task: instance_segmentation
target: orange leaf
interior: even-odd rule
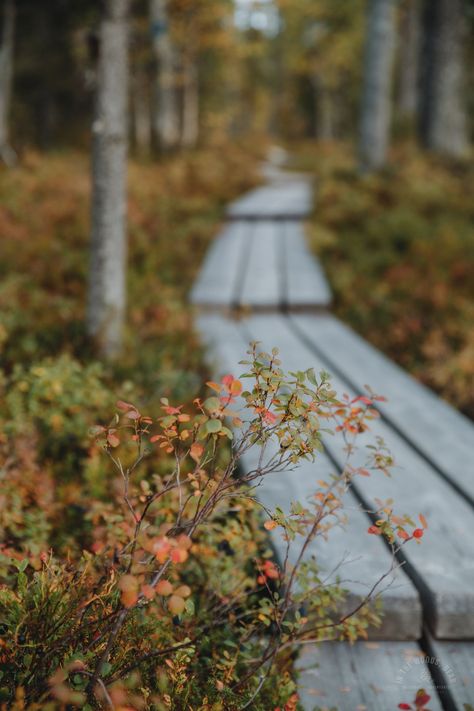
[[[161,580],[157,583],[156,588],[156,593],[159,595],[164,596],[168,596],[172,594],[173,592],[173,587],[171,583],[167,580]]]
[[[185,534],[180,534],[176,540],[178,547],[185,550],[189,550],[190,549],[192,545],[192,541],[190,537]]]
[[[264,528],[269,531],[270,531],[277,527],[278,524],[273,520],[269,520],[264,523]]]
[[[170,554],[171,560],[175,563],[182,563],[186,561],[188,557],[188,552],[182,548],[177,548],[173,550],[172,550]]]
[[[428,528],[428,524],[426,519],[424,515],[423,514],[419,514],[419,519],[421,524],[424,529],[426,529]]]
[[[179,615],[184,611],[185,607],[185,600],[181,597],[176,595],[172,595],[169,600],[168,604],[168,608],[173,615]]]
[[[190,455],[192,459],[196,462],[199,462],[201,458],[204,451],[204,448],[202,444],[196,442],[194,443],[193,443],[190,449]]]
[[[144,585],[142,588],[142,593],[146,598],[150,600],[154,598],[155,594],[155,589],[150,585]]]
[[[234,395],[239,395],[242,391],[243,388],[241,382],[238,380],[233,380],[233,381],[230,388],[230,392]]]
[[[213,381],[209,381],[205,383],[208,387],[219,393],[221,392],[222,386],[219,384]]]

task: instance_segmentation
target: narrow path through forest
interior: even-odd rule
[[[249,341],[259,340],[266,351],[278,346],[284,369],[296,371],[312,367],[330,372],[336,391],[355,396],[363,393],[366,383],[388,400],[379,407],[381,418],[372,425],[370,437],[381,436],[395,456],[397,467],[394,477],[370,477],[348,490],[345,505],[350,517],[346,529],[334,528],[327,542],[316,539],[307,555],[316,555],[320,566],[328,574],[341,575],[352,600],[359,600],[390,567],[390,552],[380,537],[366,534],[371,522],[367,511],[377,509],[376,499],[393,499],[400,510],[415,516],[421,511],[430,524],[422,545],[409,546],[399,557],[400,565],[380,592],[384,613],[382,627],[370,631],[370,642],[324,644],[305,648],[299,662],[306,670],[301,674],[299,692],[305,709],[335,706],[342,710],[396,709],[400,702],[410,702],[421,686],[432,696],[429,709],[462,709],[474,700],[474,576],[474,540],[467,532],[474,530],[474,473],[471,456],[474,431],[472,423],[419,383],[329,313],[332,293],[320,265],[305,245],[304,220],[312,208],[312,186],[306,176],[281,170],[283,153],[276,149],[264,170],[265,184],[234,202],[228,209],[228,222],[211,247],[190,298],[196,309],[196,324],[216,374],[231,373],[238,377]],[[316,480],[323,479],[343,467],[346,453],[334,437],[324,440],[325,452],[313,463],[299,464],[297,471],[279,473],[265,479],[258,489],[259,498],[270,510],[279,507],[287,513],[291,501],[303,501],[314,492]],[[279,533],[270,532],[277,555],[283,555],[284,546]],[[254,466],[255,454],[249,453],[243,463],[246,468]],[[436,659],[427,668],[427,656]]]

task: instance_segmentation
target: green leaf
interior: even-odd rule
[[[210,397],[205,400],[203,404],[204,408],[210,412],[212,412],[220,409],[220,402],[218,398],[216,397]]]
[[[204,426],[205,429],[207,433],[211,434],[220,432],[222,428],[222,424],[220,420],[216,419],[210,419]]]

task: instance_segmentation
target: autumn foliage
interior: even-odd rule
[[[185,407],[161,398],[160,412],[150,415],[129,400],[119,400],[112,420],[91,427],[91,445],[111,466],[102,470],[106,481],[105,492],[83,509],[76,537],[57,540],[57,547],[37,547],[31,538],[16,535],[22,521],[6,522],[0,559],[1,667],[0,692],[5,709],[65,708],[166,709],[296,709],[298,701],[294,683],[289,673],[291,655],[301,642],[366,637],[369,626],[379,623],[380,613],[371,605],[374,590],[351,610],[342,612],[345,591],[322,580],[315,561],[302,561],[308,543],[344,522],[343,494],[356,476],[385,475],[390,464],[387,453],[371,454],[364,470],[349,466],[319,487],[307,502],[294,502],[288,516],[278,509],[259,515],[256,485],[273,471],[290,470],[302,459],[313,459],[321,447],[320,432],[329,426],[353,448],[359,433],[367,429],[376,414],[373,394],[352,400],[337,397],[325,373],[304,372],[284,373],[276,351],[264,354],[253,344],[241,379],[227,374],[220,382],[208,382],[210,394]],[[400,531],[411,530],[407,517],[395,518],[391,502],[381,502],[375,529],[391,543],[394,555],[408,540],[396,541]],[[296,564],[275,559],[266,539],[269,531],[279,532],[288,547],[297,549]],[[257,467],[236,473],[243,455],[255,447],[262,451]],[[418,539],[427,522],[421,516],[420,525],[407,537]],[[29,509],[19,509],[26,522]],[[14,499],[13,488],[5,495]]]

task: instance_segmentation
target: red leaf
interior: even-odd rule
[[[373,525],[368,528],[368,533],[371,534],[380,535],[381,533],[380,529],[377,526]]]
[[[230,388],[231,387],[234,380],[234,376],[230,374],[229,374],[222,377],[222,383],[228,388]]]
[[[427,694],[424,690],[425,689],[420,689],[417,693],[416,695],[415,704],[417,708],[421,708],[427,704],[430,700],[431,696]]]
[[[140,413],[135,409],[131,409],[124,415],[129,419],[134,420],[138,420],[140,417]]]
[[[361,402],[367,405],[371,405],[372,404],[372,400],[366,396],[359,396],[350,401],[353,403],[357,402]]]
[[[399,705],[398,703],[398,708],[404,710],[404,711],[408,711],[408,710],[412,709],[411,705],[404,703],[400,703]]]
[[[121,410],[125,412],[129,411],[130,410],[136,410],[135,406],[133,404],[123,401],[119,400],[116,404],[116,407]]]

